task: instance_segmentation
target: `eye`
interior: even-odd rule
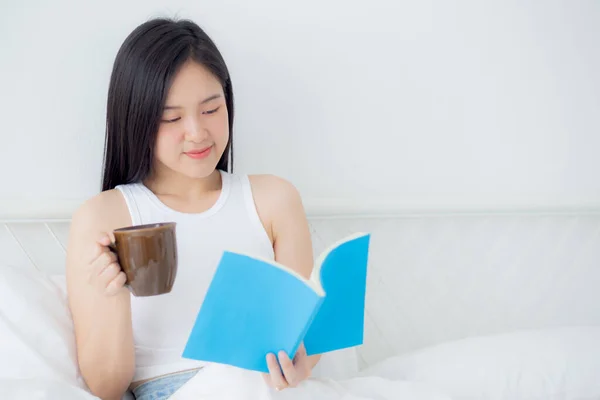
[[[209,110],[202,113],[204,114],[209,114],[209,115],[214,113],[218,111],[220,108],[220,106],[212,110]]]
[[[177,117],[175,118],[163,120],[161,121],[167,123],[172,123],[177,121],[181,119],[180,117]]]

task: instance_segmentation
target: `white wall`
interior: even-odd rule
[[[290,178],[300,189],[310,212],[324,211],[324,207],[426,209],[565,207],[600,207],[600,19],[600,2],[496,2],[492,5],[481,2],[411,1],[321,1],[283,2],[274,0],[232,1],[108,1],[92,3],[58,0],[51,2],[3,2],[0,11],[0,121],[0,214],[7,215],[57,215],[67,213],[81,200],[98,192],[103,141],[105,100],[112,61],[123,39],[135,26],[151,16],[177,15],[194,19],[218,42],[232,72],[237,104],[236,146],[238,171],[269,172]]]

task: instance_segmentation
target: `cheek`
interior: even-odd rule
[[[166,159],[173,158],[174,155],[178,155],[180,151],[181,143],[183,142],[184,136],[179,130],[165,128],[161,128],[157,134],[156,149],[157,156],[162,159]]]
[[[210,122],[212,126],[211,126],[210,130],[212,133],[213,139],[223,148],[225,147],[228,141],[229,133],[228,113],[224,113]]]

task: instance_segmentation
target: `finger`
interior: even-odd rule
[[[121,271],[120,266],[116,263],[112,263],[107,266],[99,276],[98,279],[100,286],[105,289],[108,288],[109,284],[118,276]]]
[[[280,390],[285,389],[288,385],[281,372],[280,367],[274,354],[271,353],[267,355],[267,364],[272,384],[276,389]]]
[[[283,372],[284,377],[288,384],[292,387],[296,386],[298,382],[298,375],[295,367],[292,361],[284,351],[279,351],[279,363]]]
[[[123,272],[119,272],[117,276],[111,281],[109,283],[106,290],[108,295],[116,295],[125,284],[127,279],[125,273]]]
[[[102,233],[97,241],[97,243],[105,247],[109,245],[113,242],[114,234],[111,238],[112,233],[113,232],[109,233]]]
[[[114,234],[115,233],[111,231],[105,234],[109,237],[110,243],[114,243],[116,242],[116,238]]]
[[[273,382],[272,384],[271,378],[269,373],[262,373],[262,376],[266,384],[270,387],[274,387]]]
[[[92,261],[96,258],[102,253],[111,249],[107,248],[115,241],[114,235],[111,231],[110,233],[104,233],[100,234],[95,244],[95,248],[93,252],[94,256]]]
[[[94,259],[89,267],[88,274],[88,282],[93,283],[104,271],[110,264],[116,261],[116,257],[112,253],[108,251],[104,247],[104,251],[100,252],[96,258]]]
[[[307,356],[306,349],[303,343],[302,341],[294,357],[294,361],[301,359]]]
[[[91,253],[92,255],[89,261],[91,263],[92,263],[103,253],[110,250],[111,249],[107,247],[112,243],[109,237],[105,234],[101,235],[94,244]]]
[[[304,379],[310,377],[312,372],[311,370],[309,356],[307,355],[306,348],[302,342],[295,355],[293,361],[294,366],[295,364],[296,372],[300,374],[300,379]]]
[[[89,263],[92,264],[100,255],[106,251],[106,247],[101,244],[97,242],[93,244],[93,247],[91,251],[91,255],[89,259]]]
[[[112,252],[104,248],[104,252],[103,250],[92,263],[92,272],[96,275],[100,275],[104,270],[107,266],[117,261],[117,255]]]

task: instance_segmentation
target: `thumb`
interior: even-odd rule
[[[114,243],[115,239],[114,234],[111,232],[107,232],[102,234],[101,234],[98,240],[98,243],[103,246],[108,246],[112,243]]]

